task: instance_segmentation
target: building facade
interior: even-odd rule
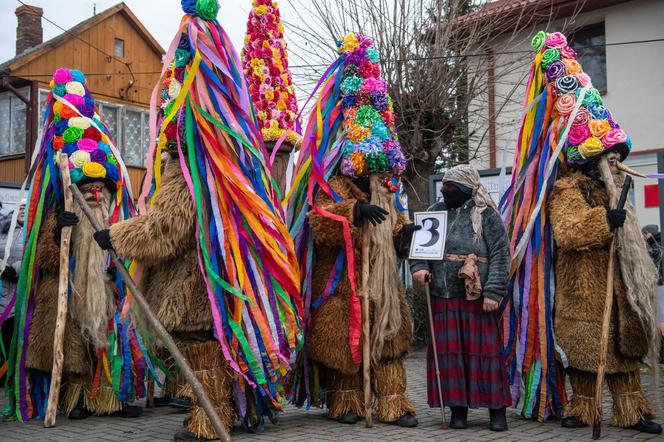
[[[108,126],[128,168],[134,192],[138,190],[143,176],[149,141],[149,103],[153,87],[158,82],[164,50],[123,2],[84,21],[49,41],[42,42],[42,18],[44,11],[38,7],[22,5],[16,9],[17,23],[16,57],[0,64],[0,199],[11,204],[16,198],[17,189],[24,180],[29,167],[32,152],[40,138],[41,123],[52,74],[59,67],[76,68],[86,74],[88,86],[98,106],[97,111]]]

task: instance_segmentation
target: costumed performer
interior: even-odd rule
[[[329,418],[352,425],[365,415],[360,341],[362,316],[357,291],[361,284],[360,271],[364,265],[370,266],[369,288],[371,307],[371,351],[372,387],[377,399],[375,407],[379,421],[406,427],[417,426],[414,407],[406,394],[406,373],[402,362],[411,345],[412,330],[410,309],[405,300],[405,292],[398,275],[398,256],[408,248],[415,226],[408,222],[399,198],[401,184],[398,177],[404,171],[406,163],[397,140],[392,103],[388,95],[386,82],[380,78],[379,55],[371,39],[359,34],[349,34],[339,46],[340,57],[330,66],[320,83],[321,92],[309,120],[295,170],[292,189],[287,197],[289,222],[302,268],[307,328],[307,344],[298,368],[289,385],[291,400],[297,404],[327,405]],[[369,242],[369,263],[362,262],[361,252],[364,242]]]
[[[46,103],[44,129],[41,146],[30,169],[31,189],[26,212],[26,241],[16,298],[16,315],[7,387],[12,408],[19,419],[24,421],[35,415],[43,418],[46,409],[53,361],[53,339],[56,323],[60,266],[60,235],[63,227],[72,226],[68,307],[63,344],[64,359],[60,411],[71,419],[81,419],[93,414],[101,415],[115,413],[127,417],[139,416],[142,408],[125,404],[144,395],[145,369],[152,366],[136,328],[124,285],[107,255],[93,240],[94,227],[77,204],[72,212],[63,211],[63,189],[57,157],[62,153],[68,155],[71,181],[78,186],[99,223],[107,226],[133,215],[134,209],[127,172],[107,128],[95,112],[94,103],[82,71],[60,67],[54,73]]]
[[[519,402],[519,409],[542,418],[550,414],[560,417],[566,400],[562,365],[569,376],[573,394],[567,417],[562,420],[563,427],[575,428],[591,424],[595,417],[595,383],[598,366],[610,244],[616,229],[618,246],[612,318],[609,334],[606,377],[613,399],[613,425],[660,433],[662,427],[651,421],[652,410],[640,386],[639,364],[653,346],[655,333],[653,304],[656,293],[657,274],[648,256],[632,206],[628,201],[625,211],[615,209],[624,177],[621,162],[631,150],[631,142],[603,103],[589,76],[583,71],[576,54],[562,34],[539,32],[533,40],[533,48],[537,53],[528,84],[526,107],[516,155],[512,184],[504,200],[505,218],[512,236],[513,260],[511,286],[514,308],[510,323],[511,359],[514,391],[526,384]]]
[[[479,173],[472,165],[459,165],[444,173],[442,192],[444,201],[434,205],[428,210],[447,211],[448,221],[444,257],[439,261],[411,260],[410,265],[414,280],[425,285],[431,275],[431,305],[436,346],[436,353],[429,344],[427,363],[427,386],[429,407],[441,407],[437,384],[438,380],[433,359],[437,353],[443,403],[451,408],[450,428],[466,428],[468,408],[489,408],[491,431],[507,431],[506,409],[511,403],[504,354],[499,309],[499,304],[506,295],[509,269],[509,246],[506,231],[496,205],[480,181]]]
[[[154,144],[148,157],[148,173],[139,202],[141,215],[95,235],[99,244],[143,265],[146,299],[166,329],[173,335],[204,387],[224,424],[231,429],[238,416],[246,427],[262,429],[265,414],[272,419],[282,407],[282,380],[302,341],[300,325],[301,308],[298,269],[292,243],[284,222],[280,204],[267,167],[265,151],[238,56],[216,18],[219,6],[215,0],[182,1],[185,14],[165,59],[162,79],[155,89],[151,116]],[[209,440],[217,436],[205,412],[187,385],[181,385],[179,395],[191,397],[193,405],[184,428],[175,435],[175,441]],[[162,176],[160,163],[163,149],[171,153]],[[148,210],[143,206],[147,200],[152,201]]]

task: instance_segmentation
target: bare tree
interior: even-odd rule
[[[502,81],[514,87],[498,99],[503,106],[509,102],[521,81],[512,75],[517,69],[526,73],[532,56],[527,50],[513,51],[531,32],[536,22],[544,28],[554,14],[554,0],[541,0],[535,10],[521,5],[528,2],[491,2],[484,0],[289,0],[298,18],[287,21],[291,59],[293,71],[300,88],[311,89],[331,60],[337,57],[334,43],[350,32],[360,32],[372,38],[381,54],[381,69],[394,102],[396,121],[400,142],[410,165],[404,179],[411,209],[422,210],[428,206],[428,176],[441,169],[477,158],[488,132],[488,123],[469,127],[469,119],[489,123],[501,109],[493,109],[493,115],[488,115],[486,106],[468,107],[472,103],[482,99]],[[489,66],[493,83],[487,81]],[[507,57],[493,57],[497,53],[511,55]]]

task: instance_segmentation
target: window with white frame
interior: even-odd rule
[[[147,110],[97,101],[101,118],[108,127],[115,142],[122,155],[124,161],[127,166],[140,167],[145,167],[146,158],[149,141],[149,118]]]
[[[26,140],[26,104],[11,92],[7,91],[0,93],[0,156],[20,154],[25,152]],[[17,90],[24,96],[29,98],[30,92],[30,87],[25,87]]]
[[[145,167],[147,153],[149,145],[149,114],[146,109],[136,108],[96,100],[98,111],[103,121],[108,127],[112,137],[121,153],[126,166]],[[21,154],[25,152],[26,120],[26,107],[24,103],[10,92],[1,92],[0,97],[0,156],[5,155]],[[43,116],[49,91],[45,89],[40,89],[37,115],[38,121],[38,139],[40,142],[43,129]],[[19,91],[29,97],[30,88],[24,88]]]

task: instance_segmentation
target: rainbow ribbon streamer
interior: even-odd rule
[[[340,253],[330,275],[325,292],[322,296],[323,301],[334,293],[346,264],[348,276],[352,291],[350,306],[349,344],[353,360],[360,362],[359,343],[361,332],[361,312],[359,300],[356,293],[355,262],[353,243],[348,222],[345,218],[334,215],[315,205],[316,196],[322,191],[336,201],[342,201],[330,186],[328,180],[337,169],[342,155],[342,147],[345,137],[336,137],[343,120],[340,89],[346,55],[342,55],[328,67],[312,94],[320,90],[319,96],[313,108],[303,135],[303,141],[293,173],[293,182],[284,200],[290,232],[295,242],[295,249],[300,263],[301,287],[304,303],[305,333],[310,329],[310,310],[312,306],[312,274],[315,256],[312,232],[307,220],[307,213],[311,210],[343,224],[344,236],[346,246]],[[286,388],[290,401],[299,406],[320,406],[324,400],[316,367],[312,365],[306,346],[299,356],[296,369],[289,378]]]
[[[515,152],[511,184],[501,201],[500,208],[510,237],[511,265],[508,297],[505,305],[504,326],[507,338],[505,352],[507,360],[513,402],[521,415],[542,421],[551,416],[560,417],[567,402],[564,373],[561,364],[556,362],[556,355],[565,365],[566,359],[563,350],[556,344],[553,327],[553,307],[555,291],[554,265],[553,260],[554,242],[547,214],[547,200],[553,184],[566,165],[561,152],[569,131],[562,116],[552,119],[554,112],[554,85],[544,86],[541,70],[542,50],[532,65],[526,91],[525,110]],[[587,89],[583,89],[579,102],[567,121],[573,121]]]
[[[37,415],[43,418],[47,403],[50,374],[45,377],[26,370],[25,362],[29,332],[32,324],[39,271],[35,261],[37,246],[40,240],[40,231],[46,216],[58,207],[63,207],[61,180],[52,143],[53,135],[53,104],[59,101],[75,110],[73,106],[51,92],[47,98],[43,119],[44,134],[33,160],[26,180],[31,183],[26,208],[26,219],[24,227],[25,243],[24,255],[15,297],[15,321],[11,347],[9,353],[5,391],[8,401],[6,412],[23,422]],[[156,377],[156,369],[137,331],[133,313],[129,306],[131,295],[117,275],[117,312],[109,325],[109,341],[111,345],[99,354],[98,372],[103,365],[109,383],[113,388],[120,401],[129,401],[144,395],[144,378],[147,367]],[[99,126],[95,121],[79,114],[80,118],[84,118],[106,136],[118,162],[120,177],[119,184],[109,211],[111,224],[126,219],[135,214],[128,175],[106,125]],[[92,387],[98,388],[100,380],[98,376]]]
[[[155,142],[172,121],[178,126],[177,149],[180,163],[195,206],[198,261],[206,285],[214,322],[214,330],[222,351],[231,368],[245,380],[234,385],[235,400],[242,417],[262,415],[266,408],[281,409],[283,396],[282,380],[303,344],[301,320],[302,314],[297,258],[286,226],[277,191],[266,163],[267,155],[251,102],[247,83],[237,54],[225,32],[216,20],[205,20],[188,14],[183,17],[179,29],[164,60],[162,82],[174,68],[174,52],[180,41],[186,39],[191,52],[179,94],[171,101],[163,118],[158,118],[156,102],[162,81],[155,87],[151,109],[151,150],[148,157],[148,174],[139,201],[141,212],[161,190],[160,162],[164,144]]]

